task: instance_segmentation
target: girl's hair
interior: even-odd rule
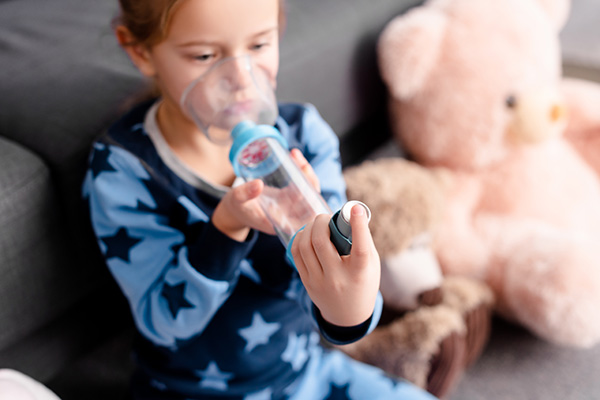
[[[169,27],[170,18],[174,9],[183,0],[119,0],[120,6],[120,14],[114,21],[115,26],[122,25],[128,29],[133,37],[134,43],[129,44],[141,44],[149,46],[155,45],[165,38]],[[284,0],[279,0],[279,26],[280,34],[284,31],[285,19]]]
[[[165,38],[168,32],[170,20],[173,12],[177,5],[184,0],[119,0],[120,8],[120,13],[113,21],[113,27],[122,26],[128,29],[132,37],[131,42],[127,43],[121,43],[121,45],[142,45],[150,47],[159,43]],[[154,81],[150,81],[146,87],[140,92],[133,95],[125,99],[120,108],[124,112],[136,104],[145,101],[159,97],[161,94]],[[285,15],[285,0],[279,0],[279,34],[282,35],[285,27],[286,18]]]

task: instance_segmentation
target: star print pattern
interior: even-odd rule
[[[209,221],[209,217],[187,197],[182,196],[178,198],[178,202],[184,207],[184,209],[188,211],[188,215],[187,224],[191,225],[198,222],[205,222],[205,223]]]
[[[114,236],[104,236],[99,239],[106,245],[105,257],[108,259],[115,257],[127,262],[130,262],[130,252],[133,247],[141,241],[141,238],[134,237],[129,235],[126,228],[121,227]]]
[[[233,374],[221,371],[215,362],[210,362],[206,370],[196,372],[198,376],[202,378],[199,384],[201,387],[206,388],[214,389],[220,391],[226,391],[228,387],[227,381],[233,377]]]
[[[193,308],[195,306],[187,301],[185,297],[185,291],[186,283],[184,282],[179,284],[172,286],[167,283],[164,284],[163,289],[161,294],[167,301],[169,309],[174,319],[176,319],[178,314],[181,309],[189,308]]]
[[[163,383],[157,380],[151,380],[150,385],[156,388],[161,391],[164,391],[168,389],[168,387]]]
[[[138,199],[136,209],[141,212],[151,212],[155,210],[154,208],[144,203],[143,201],[139,200]]]
[[[244,259],[240,264],[240,268],[241,274],[245,276],[255,283],[259,284],[261,283],[261,279],[259,274],[252,268],[252,263],[250,260]]]
[[[272,390],[269,388],[265,389],[265,390],[245,396],[243,400],[271,400],[273,395]]]
[[[134,132],[139,131],[145,134],[144,125],[143,123],[137,123],[131,127],[131,131]]]
[[[299,371],[305,364],[308,359],[309,355],[307,346],[308,342],[308,335],[297,335],[290,333],[288,340],[288,344],[286,348],[281,357],[283,361],[290,363],[292,367],[295,371]]]
[[[312,304],[295,271],[286,263],[276,238],[257,234],[242,243],[227,238],[210,225],[210,217],[219,199],[185,182],[162,161],[143,122],[150,106],[149,102],[134,110],[111,128],[106,136],[95,143],[83,189],[94,229],[108,267],[131,304],[132,313],[140,333],[137,360],[148,374],[144,390],[154,393],[182,393],[181,398],[211,398],[218,392],[219,398],[252,400],[283,399],[305,390],[312,395],[306,398],[325,399],[324,393],[332,399],[352,391],[353,385],[367,385],[371,388],[385,387],[372,380],[365,382],[349,377],[360,376],[360,364],[339,363],[330,368],[332,354],[314,350],[319,348],[319,338],[311,312]],[[331,132],[311,107],[291,105],[291,111],[283,107],[278,123],[290,142],[297,142],[295,147],[313,149],[316,170],[336,176],[319,175],[323,189],[335,194],[337,203],[344,200],[344,186],[335,164],[338,154],[334,139],[326,141],[326,146],[308,146],[304,143]],[[332,386],[333,377],[348,376],[348,383],[336,380],[337,386]],[[315,131],[304,138],[303,125]],[[303,379],[302,374],[311,374],[313,379]]]
[[[109,146],[105,146],[100,149],[96,149],[92,162],[90,164],[90,169],[94,178],[95,178],[103,172],[115,172],[117,171],[110,163],[108,159],[111,154],[111,152],[108,147]]]
[[[342,386],[338,386],[332,383],[330,389],[330,393],[326,399],[327,400],[351,400],[351,398],[348,393],[349,388],[349,384],[347,384]]]
[[[268,343],[270,338],[276,331],[280,329],[281,325],[280,323],[266,323],[258,311],[253,314],[252,322],[250,326],[239,330],[239,335],[245,339],[247,343],[244,351],[247,353],[251,352],[256,346]]]

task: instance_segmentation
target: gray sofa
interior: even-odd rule
[[[79,190],[90,142],[121,112],[127,99],[141,88],[143,83],[115,42],[109,24],[116,11],[116,0],[0,0],[0,368],[13,367],[47,384],[64,400],[120,399],[127,395],[128,374],[133,366],[128,356],[133,330],[126,303],[101,262],[79,198]],[[279,99],[313,102],[341,137],[343,165],[356,164],[375,149],[389,155],[389,134],[385,113],[385,90],[378,76],[374,44],[384,24],[419,0],[289,0],[289,25],[283,41]],[[600,399],[600,347],[589,350],[564,349],[539,340],[519,328],[495,319],[491,340],[479,361],[467,371],[451,399]],[[600,53],[589,52],[593,45],[581,41],[591,37],[598,48],[598,25],[593,18],[600,10],[596,0],[574,1],[574,16],[564,35],[566,72],[600,80]]]
[[[128,350],[132,337],[132,325],[125,301],[100,259],[78,194],[90,143],[122,111],[127,99],[142,88],[143,82],[115,42],[109,23],[116,12],[116,0],[2,0],[0,4],[0,368],[10,367],[21,371],[49,385],[62,399],[117,399],[125,394],[131,365]],[[347,165],[355,162],[388,138],[385,115],[385,90],[378,76],[374,46],[379,32],[390,19],[418,2],[414,0],[288,0],[289,20],[282,47],[278,99],[313,102],[342,138],[343,163]],[[376,134],[361,135],[365,130]]]

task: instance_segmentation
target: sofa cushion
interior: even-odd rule
[[[95,341],[103,340],[107,333],[122,330],[127,320],[127,307],[109,276],[108,272],[93,274],[86,263],[76,262],[73,245],[66,232],[50,171],[40,158],[19,145],[0,137],[0,236],[0,333],[0,366],[18,369],[38,379],[49,379],[80,353],[89,349]]]
[[[65,310],[81,293],[83,287],[70,287],[68,280],[60,273],[60,260],[64,256],[62,243],[66,237],[61,228],[61,222],[54,211],[57,206],[56,198],[48,169],[40,159],[20,146],[0,138],[0,227],[0,286],[0,349],[11,346],[19,339],[34,331]]]

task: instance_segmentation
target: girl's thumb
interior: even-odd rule
[[[351,254],[356,257],[367,257],[371,253],[374,246],[368,225],[369,222],[367,212],[363,206],[357,204],[352,207],[350,221],[352,232],[352,247]]]
[[[261,180],[257,179],[248,182],[243,184],[235,188],[235,198],[238,202],[243,203],[247,201],[251,200],[259,196],[262,192],[264,184]]]

